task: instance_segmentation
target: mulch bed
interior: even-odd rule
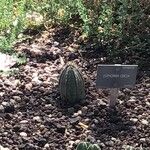
[[[144,73],[138,77],[135,88],[131,89],[121,89],[119,94],[118,101],[115,110],[110,110],[108,106],[108,101],[109,91],[96,89],[95,84],[97,64],[107,63],[106,58],[102,55],[96,58],[86,58],[82,57],[78,42],[79,34],[68,30],[51,29],[49,32],[45,32],[31,40],[17,44],[15,48],[19,53],[24,53],[27,57],[27,63],[24,65],[19,67],[20,71],[16,74],[12,76],[0,76],[0,142],[1,148],[6,147],[12,150],[74,150],[77,144],[81,141],[87,140],[93,143],[97,143],[104,150],[124,150],[128,147],[135,148],[142,148],[146,150],[150,149],[150,78]],[[85,80],[86,92],[86,101],[83,103],[75,105],[74,107],[66,108],[62,105],[58,89],[58,82],[60,73],[64,66],[69,60],[76,64],[82,73]]]

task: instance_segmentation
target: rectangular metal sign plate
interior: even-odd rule
[[[129,88],[134,86],[136,81],[137,69],[138,66],[136,65],[124,65],[117,64],[113,65],[99,65],[97,71],[96,87],[99,88]]]

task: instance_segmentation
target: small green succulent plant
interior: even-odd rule
[[[101,150],[101,148],[96,144],[92,144],[88,142],[82,142],[78,144],[76,150]]]

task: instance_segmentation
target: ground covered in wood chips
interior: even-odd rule
[[[108,107],[108,98],[109,90],[98,90],[95,86],[96,73],[97,65],[103,63],[107,63],[107,59],[102,53],[96,58],[83,58],[78,41],[81,40],[78,33],[67,31],[69,30],[52,29],[48,32],[46,31],[37,36],[33,39],[29,39],[17,44],[15,48],[17,52],[26,54],[27,59],[27,63],[19,67],[19,72],[10,76],[1,75],[0,78],[0,149],[6,148],[9,150],[74,150],[77,144],[81,141],[87,140],[93,143],[97,143],[104,150],[124,150],[128,148],[135,148],[135,150],[141,149],[146,150],[150,150],[150,76],[145,72],[138,72],[136,87],[132,89],[121,89],[119,93],[118,102],[115,110],[110,110]],[[82,73],[85,81],[86,91],[86,101],[73,107],[67,108],[62,105],[58,89],[58,82],[60,74],[65,64],[71,60],[79,69]]]

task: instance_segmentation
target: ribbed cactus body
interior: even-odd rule
[[[88,150],[88,148],[90,145],[90,143],[86,142],[82,142],[80,143],[79,143],[76,149],[77,150]]]
[[[84,100],[85,96],[85,92],[84,83],[81,73],[78,70],[74,65],[70,65],[70,64],[65,67],[65,68],[62,72],[60,76],[59,85],[60,91],[60,95],[62,100],[69,105],[74,105],[74,104],[79,102],[83,100]]]
[[[77,150],[101,150],[99,146],[96,144],[92,144],[88,142],[82,142],[80,143],[79,143],[76,149]]]

